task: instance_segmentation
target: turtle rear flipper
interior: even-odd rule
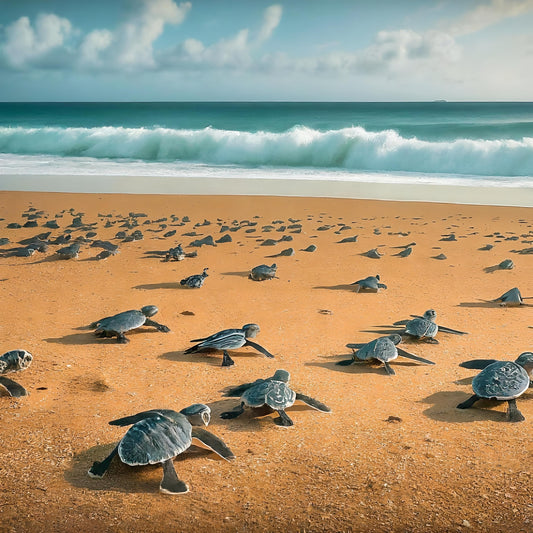
[[[476,401],[477,401],[481,398],[477,395],[475,394],[470,397],[470,398],[463,402],[457,405],[457,408],[462,409],[466,409],[472,407]]]
[[[255,349],[264,355],[269,358],[273,358],[275,357],[264,348],[258,344],[247,339],[244,345],[245,346],[249,346]]]
[[[218,455],[224,459],[229,460],[234,459],[235,455],[233,453],[221,439],[212,433],[204,429],[196,427],[193,427],[192,432],[192,437],[198,440]]]
[[[513,400],[508,400],[508,406],[507,417],[510,422],[520,422],[525,420],[525,418],[522,414],[518,409],[516,403],[516,399],[511,399]]]
[[[296,393],[296,400],[298,400],[313,408],[322,412],[327,412],[327,413],[331,412],[331,408],[319,401],[306,395],[300,393]]]
[[[459,364],[460,368],[461,367],[472,369],[479,369],[481,370],[485,368],[491,364],[497,362],[497,360],[495,359],[477,359],[473,360],[465,361]]]
[[[90,469],[89,468],[88,474],[90,477],[97,478],[102,478],[108,469],[113,459],[118,452],[118,445],[112,451],[103,461],[99,462],[100,461],[95,461]]]
[[[162,463],[163,471],[163,478],[160,485],[160,492],[171,495],[182,494],[187,493],[189,489],[185,482],[184,482],[178,478],[173,462],[173,459],[168,459]]]
[[[232,410],[221,413],[220,417],[223,419],[231,419],[236,418],[241,415],[244,411],[244,403],[241,403],[241,404]]]
[[[447,333],[455,334],[460,335],[465,335],[469,333],[465,332],[464,332],[446,327],[439,325],[439,331],[441,331]]]
[[[348,366],[355,362],[353,358],[350,359],[344,360],[336,362],[335,364],[341,366]]]
[[[0,375],[0,383],[8,392],[11,397],[22,397],[28,395],[27,390],[22,386],[16,382],[10,379]]]

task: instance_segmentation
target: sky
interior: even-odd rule
[[[259,0],[0,0],[0,101],[427,101],[443,99],[454,101],[531,101],[533,97],[533,0],[284,0],[278,2]]]

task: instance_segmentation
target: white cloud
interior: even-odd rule
[[[282,7],[276,4],[268,7],[265,11],[263,15],[263,23],[261,28],[257,36],[256,40],[257,44],[261,44],[270,38],[273,32],[277,27],[281,21],[282,13]]]
[[[533,10],[533,0],[492,0],[491,2],[478,6],[472,10],[465,13],[460,17],[443,25],[443,30],[455,36],[460,36],[476,32],[499,22],[504,19],[517,16],[527,12]]]
[[[41,14],[37,18],[33,27],[28,17],[22,17],[8,26],[5,31],[5,41],[1,49],[4,61],[9,67],[20,69],[33,65],[37,66],[46,64],[49,60],[48,56],[64,46],[72,31],[71,23],[67,19],[59,17],[53,14]]]

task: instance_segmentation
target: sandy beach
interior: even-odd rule
[[[29,395],[16,400],[0,389],[0,532],[234,531],[430,531],[531,532],[533,528],[533,476],[533,395],[528,391],[516,401],[526,420],[517,424],[506,422],[506,404],[484,400],[468,411],[455,408],[472,394],[471,380],[477,371],[458,367],[461,361],[477,358],[516,359],[520,353],[533,350],[533,307],[504,308],[488,302],[516,286],[524,296],[533,296],[533,253],[518,253],[533,246],[532,190],[492,189],[491,198],[440,194],[426,202],[320,197],[189,194],[131,194],[48,192],[17,186],[15,177],[0,190],[0,238],[10,239],[0,247],[1,353],[20,348],[33,353],[33,364],[23,372],[7,375],[28,389]],[[108,421],[157,407],[178,410],[201,401],[213,411],[209,430],[224,440],[237,457],[228,463],[204,448],[194,448],[175,459],[176,472],[191,490],[180,497],[160,494],[161,466],[131,467],[115,461],[102,480],[88,478],[87,470],[111,451],[127,429],[108,425]],[[405,350],[436,363],[430,366],[399,358],[391,363],[397,375],[387,376],[381,364],[335,365],[352,354],[345,344],[368,342],[390,330],[393,322],[436,310],[438,324],[469,333],[461,336],[438,332],[439,344],[406,341]],[[223,396],[223,388],[271,376],[278,368],[290,371],[292,389],[318,399],[333,409],[328,415],[299,403],[287,410],[295,425],[287,429],[275,425],[276,413],[256,418],[249,412],[231,421],[218,416],[239,403]],[[262,328],[256,340],[276,357],[269,360],[248,347],[230,352],[236,366],[222,369],[220,352],[185,355],[191,339],[254,322]],[[151,304],[160,308],[154,319],[170,328],[168,334],[144,327],[128,334],[129,344],[98,338],[86,326],[99,318]],[[49,231],[48,241],[66,234],[84,238],[78,259],[58,260],[56,244],[25,258],[14,253],[22,241]],[[257,283],[247,278],[253,266],[277,263],[277,279]],[[355,292],[352,282],[378,274],[387,288],[375,293]],[[179,281],[208,267],[209,276],[201,289],[185,289]],[[97,261],[101,248],[89,246],[97,238],[119,245],[119,254]],[[166,251],[180,243],[186,252],[198,254],[181,261],[164,261]],[[212,235],[214,242],[227,234],[232,241],[194,247],[191,242]],[[141,230],[142,240],[116,238],[119,231],[129,234]],[[511,271],[496,268],[505,258],[514,261]],[[363,254],[376,247],[383,256],[377,260]],[[407,258],[396,255],[412,242],[412,252]],[[58,229],[46,229],[45,222],[56,220]],[[278,255],[290,247],[294,255]],[[32,218],[37,226],[23,227]]]

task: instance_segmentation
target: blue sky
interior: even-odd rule
[[[0,0],[0,101],[143,101],[188,100],[393,101],[446,99],[451,100],[532,100],[533,79],[533,0],[320,0],[289,0],[278,2],[259,0],[91,0]]]

